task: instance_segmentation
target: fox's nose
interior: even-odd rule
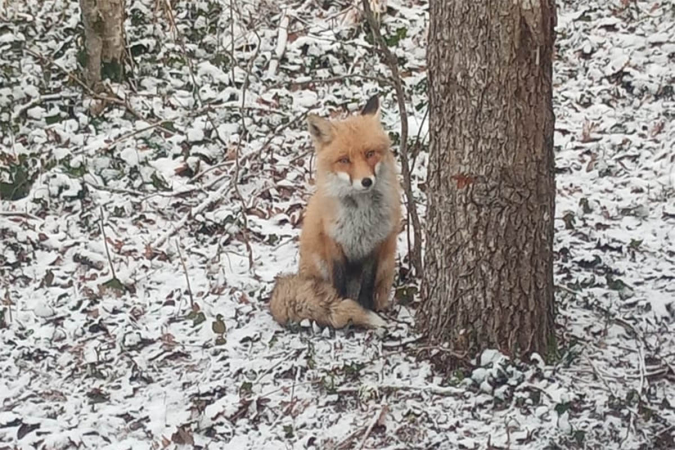
[[[364,188],[368,188],[373,184],[373,180],[369,177],[367,177],[362,179],[361,183]]]

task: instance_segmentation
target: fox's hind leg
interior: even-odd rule
[[[378,267],[377,254],[375,253],[369,256],[361,263],[360,288],[358,295],[358,303],[366,309],[373,310],[375,306],[375,298],[376,280]]]

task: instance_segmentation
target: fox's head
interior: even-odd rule
[[[325,119],[313,114],[308,115],[308,127],[317,152],[317,183],[326,187],[339,196],[355,195],[372,191],[382,182],[383,177],[390,176],[386,171],[392,171],[394,166],[393,156],[389,149],[390,141],[381,124],[379,98],[375,96],[370,98],[359,114],[340,121]]]

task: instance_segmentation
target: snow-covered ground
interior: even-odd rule
[[[272,321],[265,302],[276,273],[296,270],[300,213],[312,188],[313,157],[304,119],[309,110],[328,115],[353,111],[375,92],[383,94],[384,121],[396,143],[399,125],[393,90],[357,10],[346,1],[199,0],[195,1],[127,0],[126,38],[133,62],[128,85],[111,85],[103,100],[84,95],[77,70],[82,35],[77,1],[16,0],[2,3],[0,28],[0,448],[82,448],[151,449],[181,446],[227,449],[501,449],[506,448],[675,449],[675,5],[670,1],[559,1],[555,70],[557,197],[555,263],[560,349],[540,364],[525,365],[488,351],[472,366],[444,375],[423,358],[412,327],[417,296],[403,269],[387,333],[309,329],[286,331]],[[381,14],[386,38],[398,56],[407,91],[412,143],[422,143],[414,170],[420,213],[424,214],[423,182],[426,174],[426,1],[390,0]],[[406,233],[401,234],[400,258],[407,256]],[[276,68],[276,50],[285,50]]]

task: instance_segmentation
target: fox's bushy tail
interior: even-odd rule
[[[297,323],[307,319],[312,320],[323,326],[330,326],[336,329],[343,328],[350,322],[356,326],[368,328],[377,328],[385,325],[384,321],[375,313],[364,308],[354,300],[342,298],[334,288],[329,283],[319,279],[305,277],[298,274],[278,276],[271,294],[270,305],[271,314],[278,323],[284,326],[290,323]]]

